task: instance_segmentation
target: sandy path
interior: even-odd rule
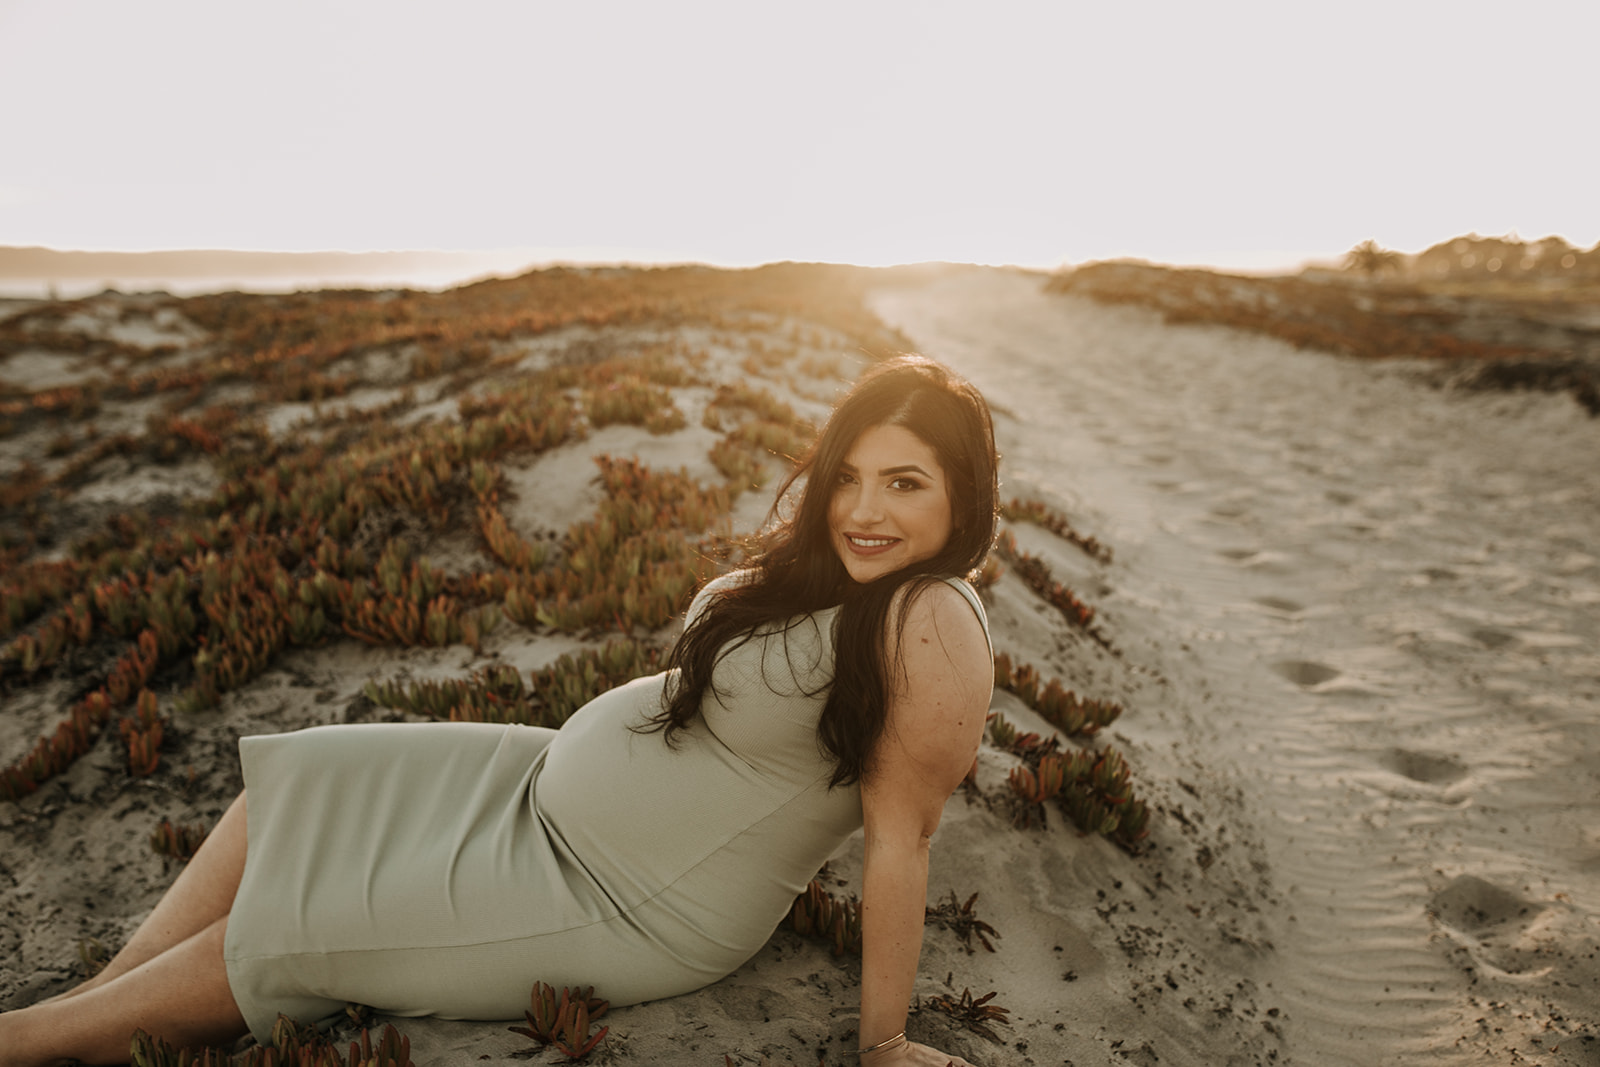
[[[1285,1051],[1295,1063],[1600,1063],[1600,558],[1600,426],[1567,397],[1436,392],[1403,365],[1364,366],[1215,327],[1166,327],[1155,314],[1042,294],[1035,278],[976,272],[876,296],[875,310],[929,353],[960,367],[1008,414],[999,425],[1009,493],[1052,497],[1119,553],[1098,603],[1113,632],[1148,635],[1173,701],[1154,713],[1197,758],[1236,780],[1267,858],[1272,944],[1255,977],[1284,1004]]]

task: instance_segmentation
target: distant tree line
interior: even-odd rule
[[[1416,281],[1509,279],[1563,281],[1600,281],[1600,243],[1588,250],[1579,249],[1557,235],[1527,243],[1513,236],[1485,237],[1472,234],[1443,241],[1411,257],[1382,247],[1370,238],[1353,247],[1344,257],[1343,270],[1370,278],[1391,276]]]

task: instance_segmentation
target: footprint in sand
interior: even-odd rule
[[[1310,661],[1288,660],[1274,663],[1271,669],[1292,683],[1303,688],[1314,687],[1340,675],[1340,671],[1327,665]]]
[[[1543,951],[1543,943],[1554,931],[1546,928],[1547,906],[1471,875],[1460,875],[1431,897],[1427,911],[1478,965],[1512,975],[1548,970],[1551,962]]]
[[[1254,603],[1271,611],[1287,615],[1296,615],[1304,611],[1305,607],[1297,602],[1283,598],[1267,596],[1254,598]]]
[[[1463,932],[1478,933],[1514,920],[1530,920],[1543,910],[1543,906],[1472,875],[1460,875],[1431,897],[1428,911],[1441,922]]]
[[[1400,748],[1391,748],[1380,757],[1379,763],[1394,773],[1415,781],[1427,784],[1445,785],[1453,783],[1465,777],[1468,772],[1467,766],[1453,756],[1428,753]]]
[[[1282,554],[1274,551],[1243,548],[1219,550],[1218,555],[1246,569],[1269,574],[1285,574],[1292,571],[1286,557]]]
[[[1513,634],[1494,628],[1479,628],[1470,632],[1470,637],[1487,648],[1494,649],[1501,648],[1516,643],[1519,639]]]

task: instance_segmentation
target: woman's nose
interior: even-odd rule
[[[880,520],[883,515],[882,500],[881,495],[869,487],[862,487],[855,496],[851,512],[851,516],[854,521],[862,523],[871,523]]]

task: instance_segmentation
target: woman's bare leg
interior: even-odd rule
[[[180,944],[229,913],[241,879],[247,849],[245,794],[241,792],[156,906],[128,942],[99,973],[73,989],[41,1003],[52,1003],[73,997],[102,986]]]
[[[141,1028],[178,1046],[227,1045],[243,1034],[247,1028],[229,989],[223,955],[227,918],[220,918],[176,945],[95,988],[82,990],[69,1002],[55,1001],[0,1015],[0,1067],[43,1067],[75,1059],[87,1064],[126,1064],[134,1031]]]

